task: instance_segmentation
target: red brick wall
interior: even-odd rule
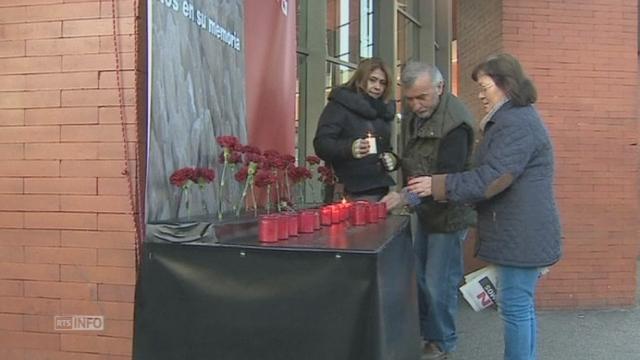
[[[122,174],[127,165],[124,159],[118,93],[116,86],[111,0],[22,0],[0,2],[0,359],[65,359],[118,360],[129,359],[131,352],[134,284],[134,233],[126,178]],[[129,139],[136,141],[134,77],[134,0],[118,0],[119,36],[124,86]],[[104,315],[106,330],[99,332],[54,331],[54,315]],[[135,156],[134,146],[131,142],[131,155]]]
[[[541,283],[538,299],[539,306],[550,308],[577,307],[617,307],[635,304],[636,266],[638,251],[638,192],[637,37],[637,3],[621,0],[571,2],[556,0],[537,1],[503,0],[501,38],[503,49],[519,57],[538,87],[540,100],[538,106],[549,128],[555,145],[557,164],[556,189],[564,231],[564,257]],[[483,17],[469,17],[460,21],[481,22]],[[461,46],[461,59],[465,58],[465,48]],[[466,4],[472,0],[461,1],[461,8]]]

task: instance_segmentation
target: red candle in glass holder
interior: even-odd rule
[[[328,205],[321,208],[321,225],[326,226],[327,226],[331,225],[332,221],[332,210],[330,205]]]
[[[289,233],[289,217],[283,214],[282,214],[278,216],[278,239],[280,240],[284,240],[288,239]]]
[[[312,233],[314,230],[315,217],[315,213],[312,211],[302,211],[299,215],[299,232],[302,233]]]
[[[321,210],[319,209],[315,209],[313,210],[312,210],[314,221],[314,227],[313,225],[314,230],[319,230],[321,227],[321,218],[320,213],[321,215]]]
[[[378,218],[381,219],[386,219],[387,215],[387,210],[386,203],[384,202],[378,202]]]
[[[355,205],[351,202],[347,202],[346,219],[348,221],[350,221],[352,214],[353,205]]]
[[[340,217],[342,222],[346,221],[348,218],[348,212],[349,210],[348,205],[346,202],[342,202],[344,203],[340,204]]]
[[[376,223],[379,221],[378,216],[378,208],[377,203],[369,203],[367,214],[369,224],[370,223]]]
[[[339,204],[332,204],[334,205],[330,205],[331,211],[331,222],[332,224],[336,224],[340,223],[341,215],[341,209]]]
[[[367,209],[368,205],[367,202],[361,201],[357,201],[353,206],[353,210],[352,223],[357,226],[366,225],[368,221],[367,216]]]
[[[260,242],[273,243],[278,241],[278,230],[279,222],[277,216],[269,215],[265,215],[260,217],[259,222],[259,238]]]
[[[294,212],[292,212],[287,214],[288,222],[288,234],[290,237],[293,236],[297,237],[298,235],[298,224],[299,220],[298,219],[299,215]]]

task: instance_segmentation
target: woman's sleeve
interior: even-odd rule
[[[447,201],[462,203],[474,203],[488,199],[504,191],[522,174],[535,150],[533,134],[522,122],[505,119],[490,137],[484,139],[488,142],[488,151],[484,161],[475,168],[469,171],[433,176],[432,190],[434,199],[438,201]]]
[[[348,115],[339,105],[329,102],[325,107],[320,117],[313,143],[316,155],[328,162],[332,163],[354,158],[352,157],[351,146],[355,138],[348,137],[344,137],[343,124],[348,120]]]

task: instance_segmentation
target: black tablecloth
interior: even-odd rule
[[[320,231],[270,245],[260,244],[257,240],[257,224],[253,221],[212,226],[212,236],[186,244],[174,244],[157,239],[145,242],[143,262],[136,294],[135,315],[134,360],[191,360],[202,359],[225,360],[294,360],[415,360],[419,358],[419,338],[413,254],[407,217],[391,216],[383,222],[362,227],[353,227],[343,224],[325,227]]]

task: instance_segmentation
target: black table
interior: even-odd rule
[[[228,360],[348,360],[417,360],[420,354],[414,261],[407,217],[391,216],[383,222],[362,227],[352,227],[346,224],[332,225],[314,233],[267,245],[257,243],[257,225],[255,221],[213,225],[215,236],[186,244],[173,244],[150,237],[144,247],[144,257],[136,294],[134,348],[134,360],[194,360],[199,359]]]

